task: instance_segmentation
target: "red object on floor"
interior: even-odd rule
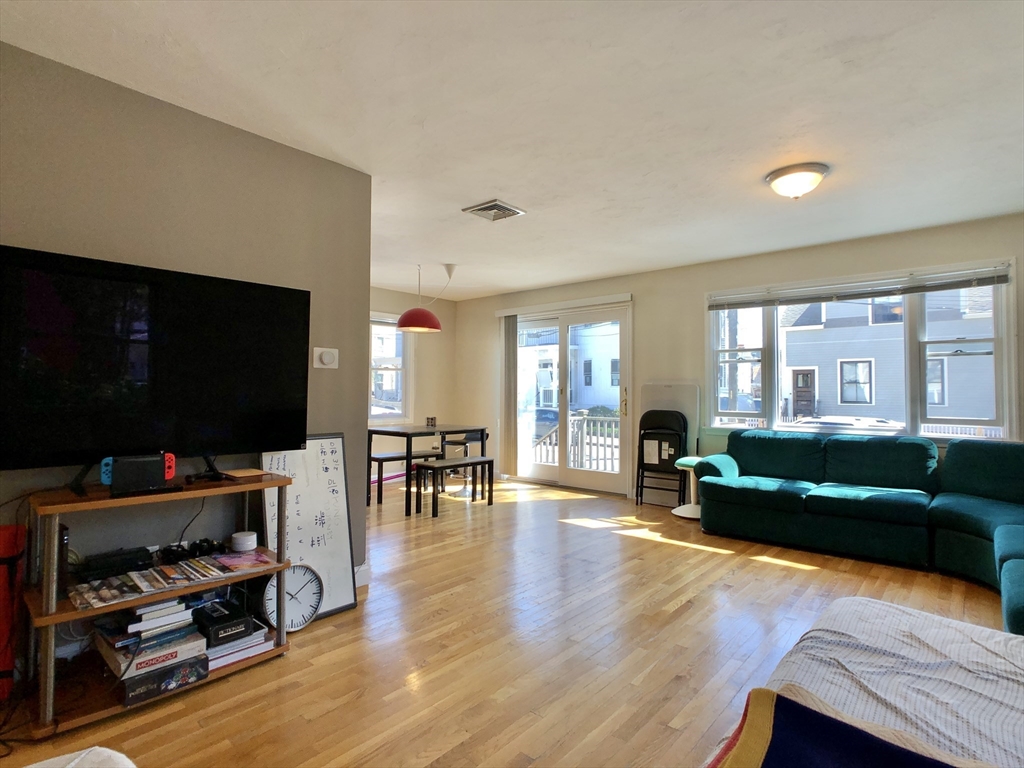
[[[13,680],[16,644],[16,618],[20,609],[22,584],[24,573],[26,529],[21,525],[0,525],[0,700],[6,700],[10,695],[13,688]]]

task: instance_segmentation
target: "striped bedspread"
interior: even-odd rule
[[[952,755],[1000,766],[1024,767],[1024,638],[865,598],[845,598],[836,600],[782,660],[764,687],[776,690],[788,683],[799,685],[847,715],[887,727],[901,729]]]

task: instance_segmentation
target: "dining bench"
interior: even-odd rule
[[[478,469],[480,473],[481,490],[480,494],[483,499],[484,484],[486,481],[487,497],[487,506],[493,505],[493,467],[494,461],[493,457],[477,456],[473,457],[456,457],[431,461],[417,462],[414,466],[416,485],[416,513],[420,514],[422,510],[423,496],[429,475],[432,492],[432,517],[438,517],[438,501],[440,489],[443,485],[446,472],[455,469],[467,468],[472,470],[471,501],[476,501]]]
[[[388,463],[405,462],[407,457],[405,451],[371,454],[369,458],[371,463],[376,463],[377,467],[376,475],[377,483],[377,504],[381,505],[383,501],[383,464]],[[413,451],[412,456],[414,460],[440,459],[443,455],[442,451],[436,450]]]

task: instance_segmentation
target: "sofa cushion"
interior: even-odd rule
[[[728,452],[736,461],[742,475],[800,480],[816,484],[825,481],[825,464],[824,437],[816,434],[780,432],[768,430],[740,430],[730,433],[728,440]]]
[[[955,439],[948,442],[942,469],[942,492],[979,496],[1017,504],[1024,504],[1024,443],[1015,443]]]
[[[1024,560],[1024,525],[1002,525],[996,531],[994,537],[994,551],[997,576],[1001,574],[1003,565],[1010,560]]]
[[[1024,560],[1017,560],[1008,561],[1004,566],[1000,585],[1003,617],[1005,631],[1019,635],[1024,635]]]
[[[958,493],[941,493],[933,499],[929,509],[929,523],[931,527],[957,531],[992,541],[998,528],[1003,525],[1024,525],[1024,505],[1010,503]]]
[[[701,498],[741,505],[797,513],[802,512],[804,507],[804,497],[816,486],[805,481],[753,476],[744,476],[736,478],[705,477],[700,480],[699,491]]]
[[[834,435],[825,441],[825,478],[826,482],[898,489],[914,489],[932,494],[939,490],[938,471],[938,448],[931,440],[915,437],[848,435]]]
[[[928,524],[928,506],[932,496],[918,490],[829,483],[825,483],[810,491],[805,498],[805,510],[809,513],[924,527]]]

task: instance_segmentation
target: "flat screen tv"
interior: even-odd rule
[[[106,456],[130,456],[169,451],[182,458],[296,449],[305,442],[306,426],[310,293],[305,291],[36,251],[0,245],[0,470],[96,463]]]

